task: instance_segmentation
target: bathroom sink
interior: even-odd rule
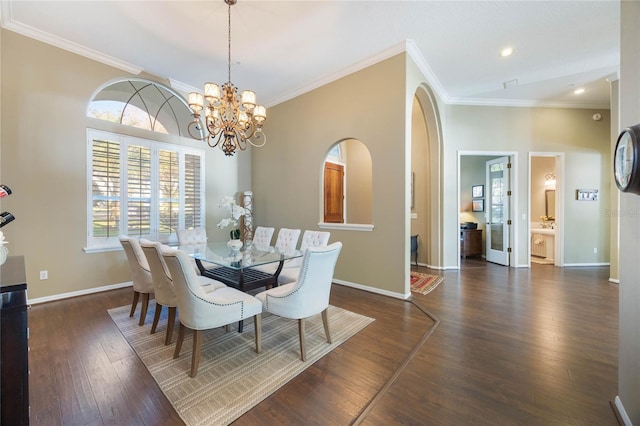
[[[532,228],[531,231],[532,234],[555,235],[555,229],[543,228]]]

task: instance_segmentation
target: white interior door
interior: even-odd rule
[[[502,157],[486,162],[486,177],[487,197],[486,220],[486,260],[492,262],[507,266],[509,265],[509,228],[508,223],[509,217],[509,198],[508,194],[509,188],[509,157]]]

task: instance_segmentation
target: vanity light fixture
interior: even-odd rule
[[[509,46],[502,49],[499,54],[502,57],[506,57],[510,56],[514,53],[514,49],[513,48]]]
[[[554,173],[549,173],[545,175],[545,186],[555,186],[556,182],[556,174]]]

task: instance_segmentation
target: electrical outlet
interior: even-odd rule
[[[593,252],[595,254],[597,254],[597,249],[598,248],[594,247]]]
[[[44,280],[48,279],[48,271],[46,270],[42,270],[44,271],[40,271],[40,280]]]

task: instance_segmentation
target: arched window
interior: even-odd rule
[[[354,139],[347,139],[333,145],[327,152],[323,167],[323,214],[321,220],[321,228],[327,228],[365,230],[371,230],[373,222],[372,207],[372,162],[369,150],[361,141]]]
[[[143,138],[134,135],[124,127],[118,133],[88,128],[87,133],[88,185],[87,252],[117,249],[121,248],[118,237],[122,234],[130,236],[147,238],[167,243],[177,242],[176,233],[178,229],[205,227],[204,176],[204,150],[186,146],[179,137],[184,135],[192,119],[190,110],[183,98],[172,90],[158,83],[139,79],[127,79],[108,83],[98,90],[89,103],[87,116],[168,135],[156,139],[151,132]]]
[[[174,91],[158,83],[140,79],[125,79],[109,83],[97,91],[88,107],[86,116],[162,133],[180,136],[186,136],[187,127],[192,118],[190,109],[184,99]]]

